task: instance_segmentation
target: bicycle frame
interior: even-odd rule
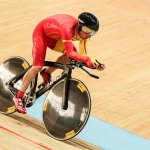
[[[83,128],[88,120],[91,109],[91,100],[90,93],[88,89],[84,83],[78,79],[71,77],[73,69],[77,68],[82,69],[85,73],[94,78],[98,79],[99,77],[95,75],[89,73],[84,67],[89,67],[85,64],[77,61],[70,58],[70,64],[63,64],[55,62],[47,61],[44,62],[44,66],[54,67],[62,70],[62,72],[52,80],[48,84],[44,86],[43,84],[37,85],[38,77],[39,73],[33,78],[28,87],[25,93],[24,102],[24,106],[30,107],[34,104],[35,100],[49,90],[50,90],[44,102],[43,107],[43,120],[44,126],[49,135],[54,138],[60,140],[67,140],[77,135]],[[19,91],[21,84],[22,78],[31,67],[25,59],[21,57],[13,57],[8,59],[1,64],[0,75],[0,82],[1,86],[0,95],[0,103],[2,104],[0,107],[0,113],[7,114],[12,113],[16,111],[14,104],[12,100],[14,95]],[[55,122],[54,124],[51,122]]]
[[[71,75],[73,67],[71,66],[66,66],[60,63],[53,62],[49,61],[45,61],[44,66],[47,66],[57,68],[64,70],[63,73],[57,76],[56,77],[56,78],[46,85],[44,86],[40,89],[36,91],[36,88],[33,89],[35,90],[31,92],[35,93],[36,99],[38,98],[53,87],[55,84],[59,82],[59,81],[64,79],[63,91],[62,104],[62,109],[66,110],[68,107],[68,92],[69,78],[71,78]],[[14,77],[8,81],[7,85],[9,90],[13,92],[17,93],[19,89],[16,89],[13,85],[24,76],[24,74],[33,66],[31,66],[25,70]],[[37,78],[35,81],[35,85],[37,85]]]

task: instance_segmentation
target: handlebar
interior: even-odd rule
[[[83,64],[83,62],[79,62],[73,59],[70,59],[70,64],[67,64],[75,68],[79,68],[83,70],[85,72],[90,76],[94,78],[99,79],[99,76],[97,76],[88,72],[85,68],[82,67],[86,67],[89,68],[84,62]],[[89,69],[97,69],[95,68],[91,68]]]
[[[82,67],[85,67],[90,68],[85,64],[86,63],[79,62],[73,59],[70,59],[70,63],[69,64],[65,64],[64,66],[64,64],[55,62],[47,61],[44,62],[44,66],[48,66],[61,69],[64,70],[65,70],[66,66],[68,68],[74,69],[75,68],[79,68],[83,70],[85,72],[90,76],[94,78],[99,79],[99,76],[97,76],[88,72],[85,68]],[[89,69],[97,69],[95,68],[91,68]],[[102,65],[104,64],[99,64]]]

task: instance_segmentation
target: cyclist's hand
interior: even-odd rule
[[[100,71],[104,70],[106,68],[105,64],[101,63],[100,62],[98,66],[96,66],[96,68],[99,72]]]
[[[88,67],[93,68],[95,68],[100,71],[105,69],[107,67],[105,65],[99,62],[95,59],[91,58],[89,58],[87,62]]]

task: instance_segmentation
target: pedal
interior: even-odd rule
[[[36,99],[36,95],[32,96],[34,97],[29,97],[26,104],[26,107],[30,107],[35,103]]]
[[[32,99],[29,99],[29,100],[26,105],[27,108],[32,106],[34,103],[33,104]]]

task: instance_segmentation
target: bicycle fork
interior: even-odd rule
[[[67,74],[65,78],[64,79],[63,91],[62,100],[62,108],[63,110],[67,110],[68,106],[68,101],[69,87],[69,83],[70,85],[69,80],[71,77],[72,70],[70,68],[66,68],[64,72]]]

